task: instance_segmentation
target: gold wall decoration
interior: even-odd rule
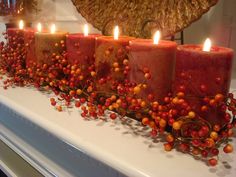
[[[151,37],[154,31],[158,29],[162,31],[162,36],[168,36],[182,30],[188,26],[193,22],[197,20],[214,5],[216,4],[218,0],[72,0],[72,1],[81,15],[90,23],[96,28],[102,31],[106,35],[111,35],[113,31],[114,25],[119,25],[123,35],[127,35],[137,37],[142,37],[147,38]]]

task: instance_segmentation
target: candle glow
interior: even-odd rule
[[[42,26],[40,22],[39,24],[38,22],[37,27],[38,32],[42,32]]]
[[[114,31],[114,40],[118,40],[119,34],[119,30],[118,26],[115,26]]]
[[[24,28],[24,24],[23,20],[20,20],[19,23],[19,29],[23,30],[22,29]]]
[[[55,24],[52,24],[51,27],[51,31],[50,29],[51,34],[54,34],[56,30],[56,28]]]
[[[84,26],[84,36],[88,36],[89,31],[88,26],[86,23]]]
[[[207,38],[204,43],[203,47],[203,51],[209,52],[211,49],[211,40],[208,38]]]
[[[156,31],[154,35],[153,43],[156,44],[158,44],[160,39],[160,31]]]

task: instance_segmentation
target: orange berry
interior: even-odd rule
[[[83,80],[84,78],[81,74],[79,77],[79,80]]]
[[[174,104],[178,104],[178,100],[180,100],[176,97],[172,99],[172,103]]]
[[[142,124],[144,125],[148,125],[149,123],[149,119],[146,117],[145,116],[142,120]]]
[[[114,95],[112,95],[111,98],[112,101],[115,101],[117,97]]]
[[[217,124],[213,126],[213,130],[217,132],[219,132],[221,128],[220,125]]]
[[[181,126],[181,123],[179,121],[175,121],[172,126],[174,130],[180,130]]]
[[[136,86],[136,88],[135,86],[133,90],[135,94],[136,94],[140,93],[141,89],[139,86]]]
[[[217,140],[218,138],[218,133],[214,131],[213,130],[210,134],[210,136],[213,140]]]
[[[215,106],[216,104],[216,103],[215,99],[211,99],[209,103],[211,106]]]
[[[233,134],[233,129],[229,129],[227,132],[228,137],[232,137],[234,133]]]
[[[121,71],[120,70],[120,68],[116,67],[114,71],[117,72]]]
[[[172,134],[168,134],[166,137],[166,141],[170,143],[173,142],[174,142],[174,136]]]
[[[87,88],[87,92],[92,92],[93,90],[93,88],[94,87],[90,86]]]
[[[223,150],[225,153],[229,153],[233,152],[233,146],[231,144],[227,144],[223,149]]]
[[[116,68],[120,65],[119,64],[118,62],[114,62],[113,65],[114,68]]]
[[[188,113],[188,117],[191,118],[195,118],[196,115],[195,112],[191,111]]]
[[[122,102],[121,99],[117,99],[116,103],[120,105],[121,105]]]
[[[146,89],[147,88],[147,84],[142,84],[142,88]]]
[[[110,55],[110,51],[108,50],[105,51],[105,56],[106,56]]]
[[[119,104],[115,103],[112,104],[112,105],[115,109],[119,108]]]
[[[201,107],[201,111],[204,112],[208,111],[208,107],[204,105],[204,106]]]
[[[62,110],[62,105],[61,107],[60,105],[56,107],[59,112],[63,111]]]
[[[151,74],[149,73],[145,73],[144,77],[147,79],[151,79]]]
[[[152,103],[152,106],[159,106],[159,103],[156,101]]]
[[[215,96],[215,100],[216,102],[220,102],[224,100],[224,96],[221,94],[216,94]]]
[[[185,96],[184,92],[178,92],[177,95],[178,98],[183,98]]]
[[[165,128],[167,123],[166,120],[162,119],[160,119],[159,122],[159,126],[163,128]]]
[[[164,146],[165,151],[171,151],[173,147],[170,143],[165,143]]]
[[[197,148],[193,148],[192,150],[192,154],[197,155],[201,154],[200,153],[200,150]]]
[[[128,59],[124,59],[123,61],[123,65],[128,65]]]
[[[77,95],[81,95],[82,94],[82,90],[81,89],[77,89],[76,92]]]
[[[146,102],[144,101],[142,101],[140,105],[143,109],[146,105]]]
[[[75,91],[73,90],[72,89],[69,93],[69,95],[74,96],[75,95]]]
[[[154,121],[150,121],[149,126],[151,127],[149,128],[155,129],[156,127],[156,125]]]
[[[81,73],[81,69],[79,67],[77,70],[76,68],[76,73],[77,75]]]
[[[91,74],[92,77],[96,76],[96,72],[92,71]]]
[[[207,147],[210,148],[214,147],[215,145],[215,141],[211,138],[207,138],[205,141]]]

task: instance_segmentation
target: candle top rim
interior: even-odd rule
[[[74,37],[78,36],[91,37],[96,36],[94,37],[101,36],[102,36],[102,34],[96,33],[89,33],[88,36],[85,36],[83,32],[79,33],[69,33],[68,36]]]
[[[36,31],[36,34],[40,34],[45,35],[50,34],[54,35],[52,34],[60,34],[67,35],[68,33],[69,32],[59,31],[55,31],[55,33],[51,33],[50,31],[44,31],[40,32]]]
[[[223,53],[232,52],[233,54],[234,50],[233,49],[225,47],[217,46],[212,46],[210,51],[203,51],[202,48],[203,50],[203,45],[195,44],[186,44],[184,45],[179,45],[177,48],[177,50],[189,51],[190,52],[202,53],[206,54],[207,53]]]
[[[98,39],[104,39],[117,41],[114,39],[114,36],[106,36],[102,35],[97,38]],[[120,36],[119,35],[118,40],[122,40],[127,39],[131,40],[135,39],[135,37],[127,36]]]
[[[25,30],[30,31],[28,30],[32,31],[36,31],[34,28],[30,27],[26,27],[22,29],[20,29],[17,27],[10,27],[12,28],[7,28],[7,30],[16,30],[27,31]]]
[[[135,39],[131,41],[130,42],[131,45],[135,45],[146,46],[150,46],[165,47],[171,46],[176,47],[177,45],[177,43],[173,41],[165,40],[159,40],[159,43],[158,44],[154,44],[153,39],[142,39],[138,38],[136,39]]]

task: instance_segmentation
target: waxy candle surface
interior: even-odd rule
[[[30,28],[26,28],[25,30],[24,28],[24,42],[26,49],[26,65],[27,67],[31,65],[36,59],[35,48],[35,29]]]
[[[37,32],[36,34],[35,32],[35,51],[37,58],[37,63],[40,64],[44,64],[44,63],[48,64],[52,63],[50,59],[53,53],[58,54],[62,53],[63,51],[63,47],[61,47],[61,42],[65,43],[66,35],[68,33],[64,32],[57,32],[53,33],[45,32],[40,32],[42,33]],[[56,43],[57,45],[57,46],[55,45]]]
[[[8,39],[8,43],[11,48],[16,49],[18,44],[23,45],[24,43],[24,31],[23,29],[15,28],[8,28],[7,31]]]
[[[67,57],[70,64],[77,64],[81,66],[88,66],[92,64],[93,64],[94,60],[95,50],[95,41],[96,37],[100,36],[100,34],[90,34],[87,36],[81,33],[77,33],[79,34],[68,34],[66,38]]]
[[[133,37],[119,36],[119,38],[115,40],[113,36],[101,36],[96,39],[95,60],[95,65],[97,73],[98,78],[105,78],[110,77],[115,78],[121,80],[123,79],[122,74],[112,72],[112,66],[114,62],[122,62],[122,59],[127,56],[127,52],[126,48],[129,44],[129,40],[130,41],[134,39]],[[111,84],[107,84],[106,86],[98,86],[101,90],[108,91]]]
[[[144,99],[146,99],[148,94],[153,94],[156,100],[161,101],[170,91],[171,93],[172,84],[174,77],[174,70],[175,62],[176,48],[177,44],[174,42],[161,40],[158,44],[154,44],[152,39],[137,39],[130,42],[130,55],[129,62],[131,69],[129,75],[129,79],[137,84],[142,84],[145,80],[143,70],[144,68],[148,68],[151,75],[151,79],[147,81],[147,88],[141,92],[140,96]]]
[[[184,45],[182,46],[178,46],[177,50],[175,82],[174,85],[175,92],[183,90],[187,96],[188,100],[196,111],[199,112],[202,117],[206,118],[213,124],[217,123],[221,124],[224,123],[221,112],[217,109],[209,113],[206,112],[204,113],[199,110],[202,104],[202,97],[207,96],[213,97],[217,94],[220,93],[226,96],[229,90],[230,83],[231,79],[231,74],[233,59],[233,50],[228,48],[218,47],[212,47],[209,52],[202,51],[202,45]]]

